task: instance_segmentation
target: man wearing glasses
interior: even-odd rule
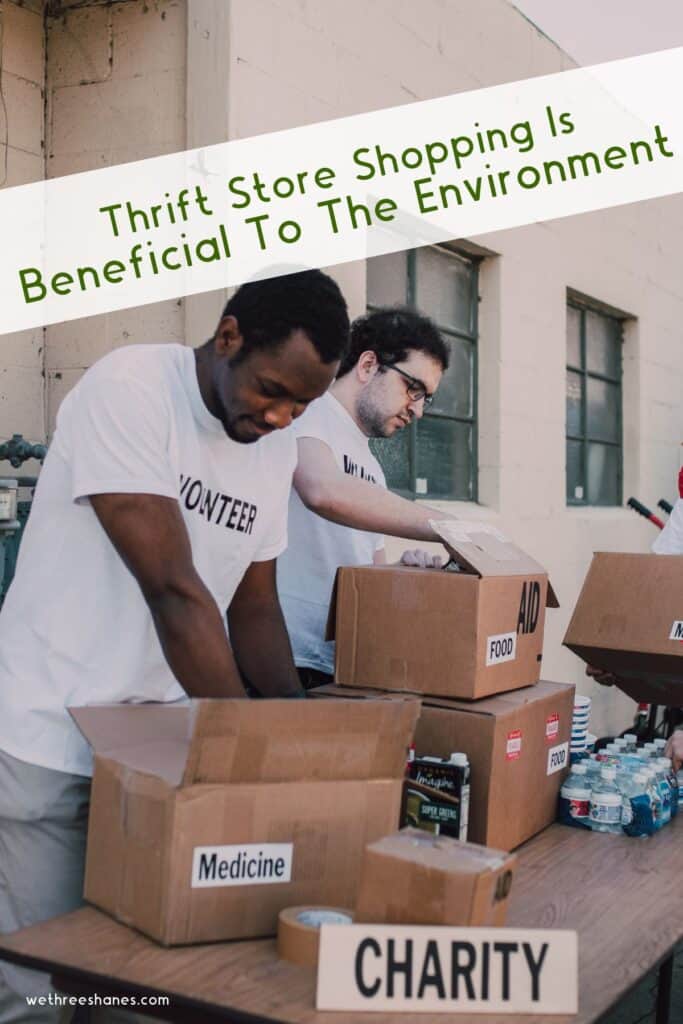
[[[444,518],[442,513],[388,492],[381,466],[369,448],[369,438],[390,437],[424,414],[449,363],[449,350],[432,321],[407,308],[382,309],[358,319],[352,324],[349,350],[329,391],[309,407],[292,428],[297,435],[298,461],[289,508],[289,547],[278,560],[278,590],[302,684],[308,689],[331,681],[334,668],[334,644],[325,640],[326,621],[335,574],[339,566],[385,563],[384,534],[422,541],[438,541],[429,519]],[[438,568],[442,560],[419,550],[404,552],[402,563]]]

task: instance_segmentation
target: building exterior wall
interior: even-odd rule
[[[185,0],[117,0],[113,3],[68,1],[52,5],[46,24],[47,56],[46,81],[46,177],[55,177],[184,150],[186,143],[185,89],[187,28]],[[51,433],[59,404],[87,367],[111,349],[127,344],[184,341],[184,313],[182,298],[50,326],[45,331],[47,427]]]
[[[573,62],[506,0],[231,0],[53,0],[46,19],[40,0],[1,0],[2,81],[9,127],[0,126],[0,159],[7,153],[8,184],[65,174],[568,69]],[[624,496],[634,493],[647,502],[672,496],[683,428],[683,281],[679,243],[683,219],[683,198],[678,196],[469,239],[488,250],[479,276],[479,504],[447,503],[456,514],[496,522],[548,568],[563,607],[548,616],[544,676],[573,682],[595,698],[594,725],[601,731],[628,725],[633,703],[586,680],[580,661],[560,645],[593,549],[646,550],[654,535],[653,527],[621,508],[567,508],[565,500],[565,409],[566,299],[568,287],[630,314],[624,337]],[[117,345],[153,341],[201,342],[213,328],[225,294],[214,292],[5,337],[0,383],[0,435],[19,430],[37,441],[50,432],[59,402],[89,364]],[[330,269],[344,290],[354,316],[366,308],[366,265],[356,263]],[[390,541],[389,555],[399,554],[402,544]]]
[[[0,6],[0,187],[11,187],[41,180],[44,176],[44,38],[42,0],[23,3],[3,0]],[[0,366],[0,441],[15,433],[21,433],[33,440],[43,440],[45,435],[44,390],[43,384],[44,330],[38,328],[3,336]],[[0,466],[0,475],[8,469]]]
[[[501,526],[549,569],[562,606],[548,614],[543,674],[548,678],[571,681],[594,698],[594,726],[600,731],[626,727],[634,709],[631,701],[586,679],[582,662],[560,644],[594,549],[647,551],[654,528],[623,508],[567,508],[565,497],[565,429],[566,299],[568,287],[632,315],[624,338],[624,497],[632,493],[653,504],[659,496],[673,497],[683,425],[683,280],[679,242],[683,221],[683,199],[678,196],[526,227],[472,239],[498,255],[485,259],[480,269],[479,366],[479,505],[451,503],[445,507],[468,518],[484,518]],[[233,0],[230,39],[229,116],[232,137],[241,137],[568,69],[573,62],[505,0],[447,0],[402,0],[252,0],[247,4]],[[365,309],[365,268],[358,264],[338,269],[354,314]],[[388,554],[397,556],[404,545],[391,540]]]

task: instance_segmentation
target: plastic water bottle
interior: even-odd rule
[[[647,790],[651,800],[652,805],[655,830],[661,829],[663,825],[663,813],[661,796],[653,767],[647,766],[643,769],[646,777]]]
[[[661,738],[657,738],[653,741],[654,745],[658,752],[658,756],[663,756],[667,743],[666,739]]]
[[[683,806],[683,768],[680,768],[677,774],[678,791],[678,795],[679,809]]]
[[[669,821],[678,814],[678,786],[676,774],[673,770],[673,765],[669,758],[665,757],[659,757],[655,760],[659,766],[668,786],[669,794]]]
[[[591,786],[589,782],[587,766],[581,763],[576,763],[572,768],[570,774],[561,787],[558,818],[561,822],[572,827],[587,828],[591,827],[589,820],[591,796]]]
[[[647,778],[645,773],[638,772],[624,776],[620,788],[622,795],[622,827],[624,832],[631,837],[642,837],[652,835],[655,831],[655,824],[651,799],[647,791]]]
[[[626,751],[629,753],[635,753],[637,748],[637,738],[636,734],[632,733],[628,733],[623,736],[624,741],[626,741]]]
[[[590,811],[590,825],[593,830],[602,832],[621,833],[622,796],[615,783],[616,771],[613,767],[602,767],[599,780],[591,790]]]
[[[662,764],[662,759],[653,756],[652,761],[653,769],[655,773],[657,785],[659,790],[662,802],[662,824],[665,825],[671,821],[671,808],[672,790],[667,777],[667,772],[665,768]]]

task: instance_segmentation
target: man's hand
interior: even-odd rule
[[[178,504],[174,499],[154,494],[91,494],[90,501],[99,521],[119,555],[137,581],[150,610],[164,655],[173,674],[190,697],[246,697],[228,640],[222,615],[213,597],[194,568],[189,538]]]
[[[434,555],[427,551],[420,549],[413,549],[404,551],[398,564],[428,569],[440,569],[443,564],[443,559],[441,555]]]
[[[672,734],[667,743],[664,754],[672,760],[675,772],[683,766],[683,730],[678,730]]]

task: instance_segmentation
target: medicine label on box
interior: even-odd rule
[[[291,880],[293,844],[254,844],[195,847],[193,853],[191,888],[207,887],[287,883]]]
[[[546,730],[545,734],[547,742],[552,742],[559,734],[559,713],[553,713],[546,718]]]

